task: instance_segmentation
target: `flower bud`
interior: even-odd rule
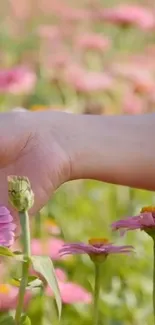
[[[19,211],[23,211],[28,210],[33,206],[34,200],[34,194],[31,188],[31,185],[29,180],[27,177],[15,176],[8,176],[8,190],[9,200],[14,207]]]

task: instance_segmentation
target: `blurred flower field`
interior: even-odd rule
[[[0,112],[25,108],[30,111],[43,110],[59,110],[71,113],[110,115],[117,114],[135,114],[150,113],[155,111],[155,4],[153,0],[134,1],[90,0],[6,0],[1,4],[0,13]],[[80,180],[64,184],[54,195],[49,203],[33,218],[31,226],[32,232],[32,252],[36,255],[47,254],[53,259],[63,304],[62,316],[60,324],[65,325],[75,324],[90,325],[92,320],[91,311],[92,292],[94,284],[93,265],[89,257],[84,255],[60,257],[58,252],[64,242],[79,241],[88,242],[89,238],[108,237],[113,242],[118,245],[132,244],[135,248],[135,254],[122,256],[118,255],[109,256],[102,270],[102,282],[100,308],[100,325],[152,325],[152,248],[151,239],[142,231],[128,232],[124,238],[111,231],[110,224],[114,221],[123,217],[137,214],[143,206],[155,205],[155,193],[92,181],[84,181]],[[48,287],[45,295],[38,294],[25,296],[25,306],[33,324],[43,325],[58,324],[52,291]],[[16,307],[17,289],[11,284],[6,285],[0,284],[0,299],[3,303],[0,308],[2,314]],[[1,265],[1,279],[8,274],[8,267]],[[15,244],[16,250],[21,245],[17,240]],[[12,274],[16,270],[12,264]]]

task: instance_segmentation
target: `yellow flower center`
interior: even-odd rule
[[[102,245],[107,244],[109,243],[109,240],[106,238],[93,238],[89,239],[89,244],[92,245],[99,245],[104,244]]]
[[[33,111],[43,111],[48,109],[48,106],[42,105],[34,105],[30,107],[30,110]]]
[[[0,284],[0,293],[3,294],[8,294],[10,291],[10,289],[8,285],[6,284]]]
[[[52,219],[46,219],[45,221],[45,225],[55,227],[57,227],[57,223]]]
[[[147,212],[151,212],[151,213],[155,212],[155,206],[145,206],[147,207],[143,207],[140,212],[141,213]]]
[[[53,106],[53,107],[49,105],[32,105],[30,108],[31,111],[44,111],[49,109],[52,110],[52,109],[55,110],[64,111],[65,109],[65,107],[61,106]]]

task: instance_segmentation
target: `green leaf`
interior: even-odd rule
[[[10,284],[11,285],[16,287],[20,287],[20,279],[14,277],[12,278],[11,278],[9,282]]]
[[[15,325],[15,322],[12,316],[6,315],[4,316],[0,316],[0,325]]]
[[[3,246],[0,246],[0,256],[14,257],[14,253],[8,248]]]
[[[34,275],[29,275],[28,278],[28,284],[32,282],[37,279],[38,279],[38,277]]]
[[[34,276],[30,276],[28,279],[28,282],[27,287],[30,289],[37,288],[41,288],[42,286],[42,281],[38,278]]]
[[[19,251],[14,251],[13,253],[16,260],[20,262],[23,262],[24,260],[24,255]]]
[[[32,256],[32,263],[35,270],[43,276],[51,288],[55,296],[56,302],[57,305],[59,318],[60,318],[61,314],[61,310],[62,306],[60,293],[54,268],[53,264],[50,258],[46,256]]]
[[[35,276],[30,276],[28,277],[27,288],[31,289],[36,288],[38,288],[42,286],[42,281]],[[14,277],[10,279],[9,283],[13,286],[20,287],[21,278],[18,278]]]
[[[29,317],[27,315],[23,315],[21,318],[20,323],[20,325],[31,325],[31,321]]]
[[[12,252],[16,255],[21,255],[22,254],[21,251],[17,251],[19,250]]]
[[[21,262],[25,261],[24,255],[20,252],[18,251],[14,251],[13,254],[14,254],[14,258],[18,261]],[[30,261],[31,263],[31,259],[29,259]]]

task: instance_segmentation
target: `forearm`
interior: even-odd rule
[[[79,115],[74,115],[70,116],[69,141],[71,156],[71,178],[76,179],[83,178],[94,179],[107,182],[135,187],[155,190],[155,114],[150,115],[128,116],[101,116]]]

